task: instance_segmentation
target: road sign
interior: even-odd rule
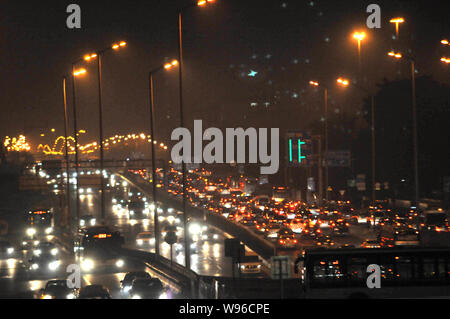
[[[283,279],[287,279],[291,277],[291,260],[290,256],[272,256],[271,259],[271,278],[274,279],[280,279],[280,277]]]
[[[287,161],[288,167],[292,167],[311,166],[312,144],[312,139],[307,133],[299,131],[290,131],[286,133],[287,157]]]
[[[351,153],[352,152],[343,150],[341,151],[329,151],[328,154],[328,166],[331,167],[350,167],[351,165]]]
[[[167,244],[172,245],[176,243],[178,239],[176,233],[173,231],[169,231],[166,235],[164,239]]]

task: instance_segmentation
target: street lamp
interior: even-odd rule
[[[394,18],[390,20],[390,23],[392,23],[396,25],[396,39],[400,38],[399,37],[399,25],[400,23],[404,23],[406,21],[402,18],[401,17],[397,18]]]
[[[417,111],[416,94],[415,71],[415,59],[411,56],[405,56],[400,53],[397,53],[392,51],[388,53],[388,56],[393,57],[397,59],[402,59],[403,57],[409,60],[411,67],[412,96],[412,100],[413,130],[413,142],[414,164],[415,190],[414,198],[415,200],[415,206],[418,207],[419,203],[419,184],[418,161],[418,152],[417,129]]]
[[[450,63],[450,59],[445,57],[443,57],[439,60],[442,62],[447,64]]]
[[[326,189],[325,196],[327,203],[328,201],[328,186],[329,188],[328,179],[328,91],[327,87],[323,86],[322,87],[324,90],[324,101],[325,125],[325,160],[325,191]],[[320,204],[322,201],[323,191],[322,187],[319,187],[319,198]],[[318,82],[314,81],[310,81],[309,84],[312,86],[316,87],[320,87],[321,86]],[[322,167],[322,163],[318,163],[318,164],[320,168]]]
[[[169,70],[179,65],[177,60],[173,60],[172,62],[164,64],[157,68],[149,72],[149,86],[150,108],[150,127],[152,160],[152,191],[154,206],[154,222],[155,244],[155,254],[159,256],[159,228],[158,211],[158,207],[156,195],[156,186],[155,147],[155,141],[156,143],[154,132],[154,95],[153,74],[163,69]]]
[[[441,39],[441,44],[446,45],[450,45],[448,40],[447,39],[443,39],[442,41]]]
[[[184,11],[190,8],[198,6],[200,7],[204,7],[215,2],[215,0],[198,0],[196,4],[192,4],[179,10],[178,13],[178,50],[179,72],[179,96],[180,118],[180,127],[184,127],[183,102],[183,88],[182,84],[183,68],[183,52],[182,29],[182,15]],[[183,223],[184,233],[185,255],[185,267],[190,270],[190,256],[189,241],[187,229],[186,195],[186,166],[184,161],[182,161],[182,176],[183,202],[182,206],[183,210]]]
[[[92,60],[97,59],[98,88],[98,101],[99,123],[99,133],[100,155],[100,171],[101,193],[101,213],[102,221],[105,225],[106,221],[105,214],[105,194],[103,173],[104,171],[104,163],[103,130],[103,117],[102,94],[102,55],[106,52],[110,50],[118,50],[126,46],[128,44],[124,41],[120,41],[122,42],[115,43],[111,46],[106,48],[84,56],[84,60],[87,62],[91,62]]]
[[[376,151],[375,144],[375,98],[373,94],[370,94],[368,90],[361,87],[355,84],[352,85],[362,91],[370,95],[371,99],[371,113],[372,119],[371,128],[372,160],[372,205],[375,206],[376,196],[376,180],[375,161],[376,157],[375,152]],[[350,85],[350,81],[342,78],[338,78],[337,81],[338,84],[344,87],[348,87]]]
[[[364,32],[355,32],[353,33],[353,37],[358,43],[358,57],[359,73],[360,79],[362,75],[361,73],[362,71],[361,60],[361,43],[366,37],[366,33]]]

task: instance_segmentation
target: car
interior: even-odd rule
[[[141,279],[150,279],[152,278],[149,273],[148,273],[144,271],[137,271],[133,272],[128,272],[120,283],[121,284],[121,288],[120,288],[122,293],[125,294],[129,293],[130,289],[132,288],[132,284],[134,280],[138,278]]]
[[[78,299],[112,299],[109,290],[105,287],[101,285],[96,284],[94,285],[89,285],[82,288],[80,290],[78,297]]]
[[[61,263],[56,257],[50,254],[42,254],[38,256],[34,255],[30,260],[29,258],[29,270],[33,273],[49,273],[56,272],[59,270]]]
[[[88,227],[95,226],[96,224],[96,219],[94,216],[90,215],[85,215],[80,217],[80,222],[79,220],[80,227]]]
[[[43,289],[40,290],[40,299],[75,299],[77,296],[77,289],[69,288],[67,285],[67,280],[50,280]]]
[[[382,246],[383,246],[381,242],[377,240],[365,240],[361,245],[362,248],[382,248]]]
[[[33,248],[33,254],[37,256],[42,255],[50,255],[55,256],[59,254],[59,250],[55,244],[54,243],[45,241],[46,242],[41,242]]]
[[[140,232],[136,237],[136,243],[139,247],[148,246],[154,246],[155,244],[155,237],[153,233],[151,232],[145,231],[147,232]]]
[[[5,240],[0,240],[0,259],[4,259],[13,258],[15,255],[15,250],[13,246],[9,241]]]
[[[220,240],[220,237],[217,231],[210,227],[208,227],[207,230],[203,231],[202,230],[201,239],[204,241],[212,241],[216,242]]]
[[[36,239],[29,239],[27,238],[22,241],[22,250],[28,250],[33,248],[39,245],[40,241]]]
[[[317,238],[316,245],[319,247],[327,248],[331,248],[335,247],[335,243],[330,236],[321,236]]]
[[[145,206],[145,203],[141,200],[130,200],[127,205],[129,218],[132,219],[144,219],[147,214],[148,216],[148,211]]]
[[[133,280],[131,290],[130,288],[129,294],[131,299],[165,299],[166,296],[164,287],[161,281],[157,278],[145,279],[137,278]]]

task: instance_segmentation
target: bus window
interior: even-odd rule
[[[367,272],[366,272],[368,264],[367,258],[363,257],[351,257],[353,258],[349,258],[348,271],[349,279],[353,282],[358,282],[363,281],[364,283],[367,277]]]
[[[423,275],[425,279],[431,279],[436,277],[436,273],[435,266],[436,266],[434,258],[424,258],[423,261]]]
[[[395,256],[397,271],[397,278],[402,281],[410,280],[414,279],[414,274],[418,270],[414,269],[414,265],[417,265],[417,263],[414,263],[414,259],[413,257],[405,256]]]
[[[339,260],[335,259],[328,259],[330,260],[322,259],[316,259],[313,264],[313,275],[312,277],[313,285],[326,286],[335,286],[341,282],[344,278],[344,273],[342,268],[342,264]]]

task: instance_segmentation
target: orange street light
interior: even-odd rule
[[[213,3],[216,1],[214,0],[199,0],[197,3],[198,6],[204,6],[208,4]]]
[[[445,57],[443,57],[439,60],[441,61],[448,64],[449,62],[450,64],[450,59]]]
[[[172,68],[177,66],[178,65],[178,61],[176,60],[171,61],[173,62],[167,63],[164,65],[164,67],[167,71],[168,70]]]
[[[399,25],[400,23],[404,23],[406,21],[402,18],[401,17],[397,18],[394,18],[390,20],[390,23],[394,23],[396,26],[396,37],[398,40],[399,34]]]
[[[121,48],[122,47],[124,47],[128,44],[125,41],[121,41],[121,42],[113,44],[112,47],[112,49],[117,50]]]
[[[87,73],[86,69],[82,68],[81,69],[75,70],[73,73],[74,76],[78,76],[83,75]]]
[[[366,37],[366,33],[364,32],[354,32],[352,37],[358,41],[358,59],[359,73],[361,77],[361,41],[363,41]]]
[[[448,40],[447,39],[443,39],[442,41],[441,39],[441,44],[446,45],[450,45]]]
[[[346,87],[349,85],[349,81],[347,79],[339,78],[337,79],[337,83],[338,83],[343,86]]]
[[[91,53],[93,54],[88,54],[84,56],[84,60],[88,62],[91,60],[96,58],[97,56],[97,54],[95,53]]]
[[[387,54],[390,56],[395,58],[400,59],[403,57],[401,53],[397,53],[393,51],[391,51]]]
[[[310,81],[309,83],[310,85],[318,87],[319,85],[319,83],[314,81]]]

